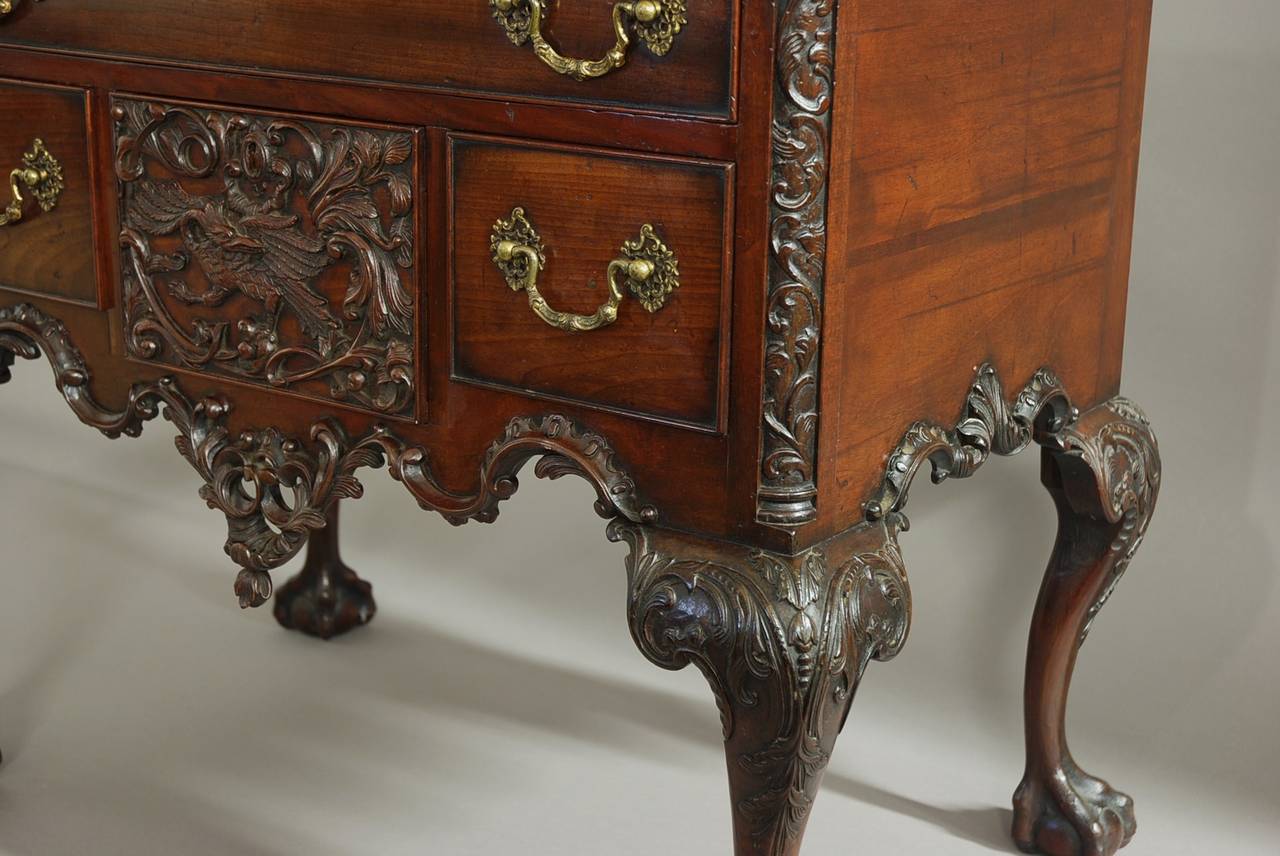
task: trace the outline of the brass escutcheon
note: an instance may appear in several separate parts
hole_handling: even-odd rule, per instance
[[[530,42],[538,58],[556,72],[582,80],[600,77],[626,64],[633,32],[655,56],[664,56],[670,51],[676,36],[688,22],[685,0],[637,0],[617,3],[613,10],[614,45],[599,61],[564,57],[548,43],[542,33],[543,18],[546,14],[546,0],[489,0],[494,18],[501,24],[510,40],[518,47]]]
[[[588,332],[614,323],[626,292],[632,293],[651,314],[664,307],[667,298],[680,284],[677,258],[658,236],[652,224],[642,226],[639,236],[623,243],[619,256],[609,263],[606,275],[610,296],[592,315],[584,315],[560,312],[551,308],[538,290],[538,278],[546,264],[545,250],[541,238],[521,207],[516,207],[508,220],[497,220],[491,236],[492,259],[512,291],[526,291],[530,307],[547,325],[570,332]]]
[[[63,172],[60,164],[47,149],[40,138],[33,140],[31,149],[23,155],[21,165],[10,173],[11,200],[0,215],[0,226],[16,224],[23,219],[25,199],[23,193],[24,188],[29,191],[43,211],[48,212],[54,209],[64,188]]]

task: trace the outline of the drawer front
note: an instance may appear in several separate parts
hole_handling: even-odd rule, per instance
[[[461,137],[451,142],[454,378],[712,431],[722,430],[727,369],[731,168],[725,164],[618,155]]]
[[[0,287],[87,304],[96,305],[98,292],[93,247],[91,185],[88,158],[87,93],[80,90],[34,84],[2,81],[0,85],[0,176],[8,177],[14,168],[36,171],[1,184],[2,205],[11,209],[0,228]],[[15,185],[23,203],[15,208],[11,183]]]
[[[734,0],[664,0],[684,4],[686,22],[678,29],[621,17],[629,41],[624,66],[587,81],[553,70],[554,58],[539,59],[528,33],[528,0],[494,0],[514,7],[503,13],[488,0],[226,0],[193,3],[188,0],[60,0],[43,3],[15,0],[14,11],[0,23],[0,40],[137,57],[380,80],[496,95],[611,103],[664,112],[728,115],[732,106],[733,66]],[[559,4],[543,0],[549,6],[539,20],[546,47],[566,57],[600,59],[615,45],[612,1],[576,0]]]
[[[416,242],[419,141],[411,129],[242,112],[213,106],[160,103],[116,96],[112,102],[121,229],[121,299],[125,346],[129,357],[219,376],[389,415],[413,417],[417,398]]]

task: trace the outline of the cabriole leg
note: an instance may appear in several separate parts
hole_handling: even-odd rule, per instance
[[[1025,697],[1027,765],[1024,779],[1015,796],[1014,838],[1021,850],[1059,856],[1109,856],[1128,843],[1136,830],[1132,800],[1076,767],[1068,747],[1064,723],[1069,688],[1078,653],[1093,620],[1129,564],[1145,533],[1159,491],[1160,463],[1156,442],[1142,413],[1126,401],[1117,400],[1093,410],[1046,444],[1042,477],[1058,509],[1059,532],[1034,614],[1029,643]]]
[[[334,501],[326,513],[326,526],[310,532],[304,568],[275,593],[274,616],[283,627],[327,640],[371,621],[376,611],[370,584],[362,579],[342,561],[339,551],[339,501]]]
[[[633,637],[644,654],[661,667],[676,670],[693,663],[706,675],[719,704],[724,729],[737,856],[793,856],[797,854],[819,784],[867,662],[893,658],[906,639],[910,612],[909,590],[896,539],[900,519],[860,527],[798,556],[781,556],[646,527],[615,522],[609,535],[629,543],[629,613]]]
[[[14,363],[14,354],[7,349],[0,347],[0,384],[6,383],[11,380],[11,374],[10,370]]]

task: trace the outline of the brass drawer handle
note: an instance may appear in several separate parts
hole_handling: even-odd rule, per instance
[[[671,49],[675,37],[687,22],[685,0],[637,0],[617,3],[613,10],[613,22],[616,39],[615,45],[599,60],[576,59],[562,56],[542,36],[542,19],[546,12],[545,0],[490,0],[494,17],[504,28],[509,39],[518,47],[532,41],[535,55],[556,72],[581,80],[600,77],[626,64],[633,31],[655,56],[664,56]]]
[[[610,262],[606,276],[610,293],[608,299],[591,315],[564,313],[551,308],[538,290],[537,280],[546,263],[543,241],[520,207],[512,210],[511,219],[498,221],[491,236],[491,248],[494,262],[513,291],[527,291],[530,308],[548,325],[566,331],[587,332],[607,326],[616,321],[619,307],[627,290],[636,296],[647,311],[654,313],[663,307],[667,298],[680,284],[677,257],[658,237],[653,225],[644,224],[638,238],[623,243],[619,257]]]
[[[0,19],[10,14],[14,9],[16,4],[15,0],[0,0]],[[35,0],[35,2],[40,2],[40,0]]]
[[[15,224],[23,220],[25,199],[23,195],[23,188],[29,190],[43,211],[48,212],[54,209],[64,188],[62,168],[60,164],[46,148],[42,140],[36,138],[29,151],[22,156],[22,164],[10,173],[11,200],[0,216],[0,226]]]

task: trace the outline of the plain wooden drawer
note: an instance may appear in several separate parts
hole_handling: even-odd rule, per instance
[[[607,103],[655,111],[728,116],[733,105],[733,41],[737,5],[731,0],[686,0],[685,23],[664,55],[656,55],[637,37],[635,24],[626,25],[632,39],[625,66],[596,79],[580,80],[554,71],[536,57],[530,43],[515,46],[487,0],[228,0],[200,3],[182,0],[15,0],[14,12],[0,22],[0,41],[141,58],[387,81],[508,97]],[[555,4],[544,15],[545,40],[565,56],[599,59],[614,45],[613,4],[607,0],[576,0]]]
[[[96,305],[98,293],[93,242],[91,187],[88,156],[87,93],[81,90],[24,82],[0,81],[0,175],[7,178],[13,169],[23,167],[42,169],[48,178],[44,185],[52,190],[44,203],[54,205],[46,211],[37,192],[18,181],[18,189],[24,199],[20,219],[0,228],[0,287],[29,293]],[[4,206],[12,204],[8,180],[3,184]]]
[[[452,139],[452,237],[454,378],[716,431],[722,428],[727,362],[730,269],[725,258],[731,232],[731,168],[726,164],[639,156],[462,137]],[[641,296],[621,284],[629,280],[621,270],[613,272],[622,294],[615,321],[586,332],[557,327],[533,310],[527,294],[513,289],[498,262],[496,238],[508,237],[516,208],[539,236],[545,260],[536,287],[553,311],[589,316],[608,301],[610,264],[645,243],[640,255],[663,243],[675,260],[679,286],[646,306]],[[643,242],[645,225],[653,229]]]

